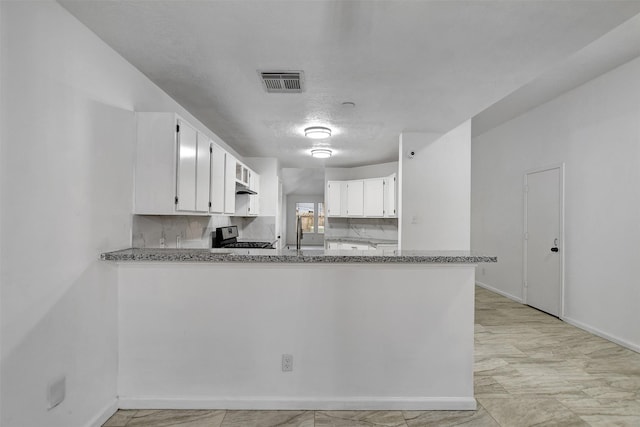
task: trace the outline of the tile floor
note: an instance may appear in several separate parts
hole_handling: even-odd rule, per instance
[[[636,353],[567,324],[529,307],[514,302],[481,288],[476,288],[475,369],[475,396],[478,402],[478,411],[213,411],[179,410],[120,410],[103,425],[107,427],[232,427],[338,427],[391,426],[415,427],[422,426],[515,426],[640,426],[640,354]]]

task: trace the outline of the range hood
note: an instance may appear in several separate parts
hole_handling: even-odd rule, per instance
[[[246,186],[242,184],[236,182],[236,194],[239,195],[247,194],[250,195],[257,195],[257,192],[254,191],[250,189]]]

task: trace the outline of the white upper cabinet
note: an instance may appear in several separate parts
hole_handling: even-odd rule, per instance
[[[196,181],[196,200],[195,211],[200,212],[209,212],[210,196],[210,162],[211,140],[204,134],[198,131],[197,136]]]
[[[237,162],[235,168],[235,181],[245,186],[249,186],[250,180],[250,171],[247,166],[239,162]]]
[[[178,166],[177,181],[176,204],[176,210],[183,211],[196,211],[196,177],[197,155],[197,130],[179,118],[177,131],[178,151]]]
[[[330,217],[335,217],[346,216],[346,183],[342,181],[327,181],[327,195],[326,199],[327,203],[326,215]],[[344,195],[345,203],[342,202]]]
[[[236,194],[236,168],[237,160],[230,154],[226,152],[225,163],[225,180],[224,213],[234,215],[236,208],[235,204]]]
[[[220,147],[215,144],[211,144],[210,185],[210,195],[209,197],[211,205],[209,209],[211,213],[225,213],[225,178],[226,152]],[[235,184],[234,179],[231,181]]]
[[[328,217],[359,217],[370,218],[397,217],[396,198],[396,173],[386,177],[346,181],[328,181],[326,192],[326,212]]]
[[[384,178],[384,190],[383,194],[384,202],[384,217],[397,217],[397,204],[396,202],[397,184],[396,173]]]
[[[247,188],[258,193],[256,194],[238,194],[236,198],[236,209],[235,216],[258,216],[259,214],[260,181],[260,175],[245,167],[247,171],[248,184]]]
[[[192,126],[174,113],[137,113],[137,132],[135,178],[135,200],[134,213],[155,215],[188,214],[208,214],[209,190],[209,139],[203,136],[199,147],[197,130]]]
[[[255,216],[259,215],[259,206],[260,184],[260,176],[254,172],[251,172],[250,180],[250,184],[249,188],[259,194],[254,195],[249,195],[249,202],[248,215]]]
[[[355,180],[351,181],[348,181],[346,185],[347,195],[347,209],[346,214],[350,217],[359,216],[363,216],[364,212],[364,184],[363,180]]]
[[[363,181],[364,195],[363,199],[364,205],[364,217],[382,217],[384,214],[384,178],[376,178],[374,179],[366,179]]]

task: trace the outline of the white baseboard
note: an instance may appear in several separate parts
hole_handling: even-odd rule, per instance
[[[87,427],[100,427],[118,410],[119,406],[118,399],[113,399],[113,401],[102,409],[99,414],[94,417],[87,425]]]
[[[480,282],[481,281],[476,281],[475,284],[483,288],[498,294],[515,301],[519,303],[523,303],[523,302],[522,298],[520,298],[503,291],[484,283]]]
[[[625,340],[602,331],[598,329],[576,320],[566,316],[562,317],[563,321],[600,337],[610,341],[634,351],[640,353],[640,345],[635,344]]]
[[[401,397],[324,398],[272,397],[223,398],[215,397],[208,398],[198,397],[157,397],[153,396],[143,397],[126,397],[120,396],[118,406],[122,409],[197,409],[262,410],[476,410],[476,400],[472,397],[427,397],[423,398]]]

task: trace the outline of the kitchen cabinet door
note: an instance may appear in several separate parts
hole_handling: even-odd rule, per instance
[[[331,242],[327,242],[327,249],[330,250],[336,250],[340,249],[340,243],[338,242],[333,242],[329,241]]]
[[[211,170],[210,177],[210,200],[211,204],[210,209],[210,213],[224,213],[225,201],[225,178],[226,152],[220,147],[215,144],[212,144],[211,149],[211,157],[210,166]]]
[[[224,214],[235,214],[236,184],[236,166],[237,162],[235,158],[230,154],[226,152],[225,161],[225,189],[224,196],[225,200],[224,207]]]
[[[139,112],[135,114],[137,119],[137,133],[134,174],[135,190],[134,213],[144,215],[209,215],[210,157],[210,148],[211,140],[194,126],[175,113]]]
[[[178,146],[178,152],[176,197],[177,203],[176,210],[183,211],[196,211],[196,180],[197,158],[197,130],[182,120],[178,120],[178,130],[177,134]]]
[[[396,192],[397,186],[396,173],[384,178],[384,217],[397,217]]]
[[[248,195],[249,199],[248,214],[250,216],[258,216],[259,214],[260,180],[260,176],[254,172],[250,171],[250,184],[249,188],[259,194],[253,195]]]
[[[384,190],[384,178],[376,178],[374,179],[366,179],[363,183],[363,193],[364,191],[363,202],[364,207],[363,210],[365,217],[382,217],[384,214],[384,200],[383,196]]]
[[[346,186],[347,194],[347,207],[346,214],[351,217],[358,216],[363,216],[364,212],[364,184],[363,180],[355,180],[351,181],[348,181]]]
[[[344,243],[345,247],[345,249],[354,250],[368,250],[372,248],[367,244],[351,243],[346,242],[348,243]]]
[[[250,170],[243,164],[237,161],[236,160],[235,173],[235,180],[239,183],[245,186],[249,187],[250,183]]]
[[[328,181],[327,186],[327,192],[326,201],[327,205],[326,210],[326,215],[330,217],[335,217],[346,216],[346,206],[342,203],[343,197],[343,193],[346,193],[346,183],[341,181]]]
[[[210,162],[211,140],[204,134],[198,131],[197,136],[196,181],[196,203],[195,210],[198,212],[209,212],[210,181]]]

